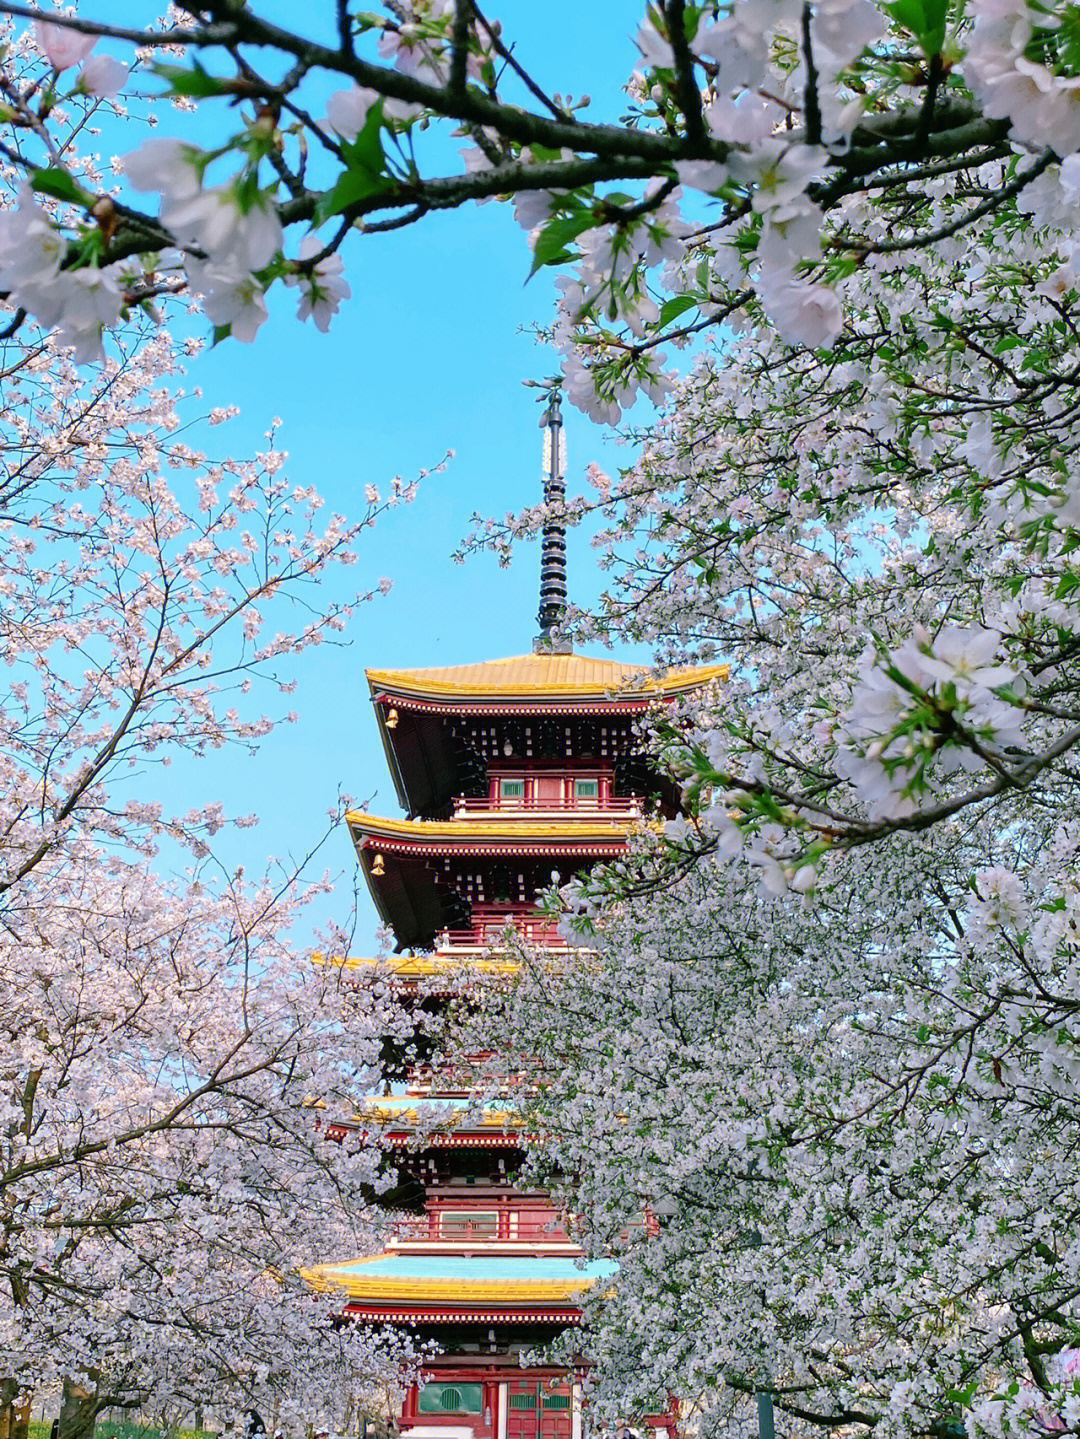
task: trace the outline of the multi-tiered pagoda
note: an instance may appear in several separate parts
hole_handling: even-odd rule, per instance
[[[358,971],[376,966],[399,987],[438,1004],[440,975],[470,971],[477,985],[510,970],[507,930],[548,949],[565,947],[554,925],[538,911],[538,897],[553,885],[621,853],[634,826],[676,813],[678,793],[643,757],[635,725],[651,708],[723,675],[723,666],[652,676],[642,668],[575,654],[559,641],[557,629],[565,608],[565,539],[556,515],[544,531],[539,638],[531,655],[444,668],[368,671],[372,702],[405,819],[351,812],[347,820],[375,905],[396,936],[398,954],[391,961],[348,961]],[[406,1396],[398,1427],[411,1439],[582,1439],[581,1387],[566,1369],[523,1365],[522,1358],[581,1321],[581,1294],[613,1271],[612,1263],[586,1263],[548,1194],[516,1183],[526,1141],[512,1103],[480,1106],[470,1097],[468,1063],[433,1061],[410,1068],[395,1092],[369,1102],[330,1133],[378,1125],[396,1164],[395,1186],[383,1200],[402,1207],[400,1237],[380,1256],[322,1267],[313,1278],[344,1293],[346,1314],[364,1322],[405,1327],[441,1350]],[[563,455],[558,394],[553,392],[545,411],[545,497],[557,506],[563,495]],[[667,1416],[650,1421],[660,1437],[674,1422]]]

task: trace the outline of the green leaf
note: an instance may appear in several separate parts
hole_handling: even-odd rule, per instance
[[[920,36],[927,57],[941,53],[944,44],[948,11],[948,0],[922,0],[927,22],[927,28]]]
[[[578,235],[595,225],[596,220],[592,210],[581,210],[571,215],[558,217],[550,221],[540,232],[537,237],[530,276],[543,266],[562,263],[573,257],[573,251],[569,248]]]
[[[660,310],[659,325],[665,326],[682,314],[696,306],[698,302],[695,296],[687,294],[675,296],[666,301]]]
[[[918,34],[926,27],[926,14],[921,0],[890,0],[884,7],[900,25],[913,33]]]
[[[65,169],[51,166],[47,168],[35,171],[31,177],[31,185],[34,191],[51,196],[56,199],[86,207],[92,203],[92,197],[78,186],[70,174]]]
[[[235,93],[233,84],[210,75],[196,59],[191,68],[154,61],[152,68],[155,74],[169,83],[171,95],[203,98]]]
[[[393,189],[395,181],[385,172],[385,155],[382,144],[381,131],[383,106],[381,100],[369,109],[364,126],[355,139],[342,145],[347,167],[338,177],[333,187],[321,196],[316,206],[315,221],[317,225],[347,209],[352,205],[369,197]]]
[[[889,0],[885,8],[899,24],[912,33],[917,38],[924,53],[928,57],[940,53],[944,43],[947,13],[947,0]]]
[[[372,104],[366,115],[364,125],[352,141],[342,141],[342,151],[350,168],[359,167],[382,173],[384,165],[384,154],[382,144],[381,131],[384,115],[384,105],[381,98]]]
[[[213,326],[211,348],[215,347],[224,340],[230,337],[232,332],[230,324]]]

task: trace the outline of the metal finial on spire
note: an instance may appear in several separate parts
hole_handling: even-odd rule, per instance
[[[544,386],[550,393],[539,423],[544,432],[543,451],[544,504],[555,507],[558,513],[546,520],[542,531],[539,621],[540,630],[533,647],[536,653],[570,654],[573,650],[569,642],[556,636],[556,631],[565,618],[567,603],[566,532],[561,512],[565,501],[566,453],[561,410],[561,390],[557,381],[549,381]]]

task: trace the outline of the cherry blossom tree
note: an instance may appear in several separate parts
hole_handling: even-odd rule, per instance
[[[567,890],[566,933],[584,948],[561,968],[529,959],[505,1013],[506,1042],[550,1071],[535,1108],[591,1251],[621,1250],[620,1278],[592,1312],[597,1402],[652,1412],[669,1387],[696,1400],[709,1431],[738,1433],[753,1422],[752,1393],[772,1392],[782,1426],[895,1435],[1036,1435],[1076,1429],[1080,1278],[1077,1239],[1077,730],[1076,303],[1070,215],[1048,170],[1009,205],[916,253],[884,245],[846,281],[843,327],[832,349],[790,345],[761,319],[701,354],[621,477],[593,473],[594,494],[570,509],[607,518],[599,544],[611,581],[598,613],[576,617],[577,633],[649,642],[662,660],[729,658],[730,680],[651,722],[651,744],[683,780],[688,813],[618,864]],[[948,231],[956,182],[939,177],[910,202],[930,230]],[[478,537],[502,547],[544,518],[533,510]]]
[[[230,746],[256,746],[291,693],[289,658],[339,633],[354,603],[318,595],[331,569],[355,563],[357,539],[382,510],[411,496],[400,484],[384,501],[372,490],[357,522],[326,515],[314,489],[289,482],[273,427],[265,451],[249,459],[215,458],[191,444],[196,398],[183,395],[183,347],[150,322],[121,329],[106,364],[79,369],[54,338],[5,342],[0,450],[0,617],[6,672],[0,728],[0,1400],[64,1393],[63,1439],[88,1431],[101,1408],[146,1406],[178,1416],[211,1406],[225,1423],[252,1402],[287,1428],[338,1412],[357,1386],[396,1381],[407,1370],[409,1346],[338,1322],[333,1296],[315,1294],[303,1278],[304,1266],[378,1243],[379,1153],[365,1141],[328,1142],[320,1116],[345,1111],[379,1079],[382,1042],[402,1023],[388,999],[341,986],[339,969],[316,963],[290,933],[305,903],[329,883],[286,865],[250,882],[215,859],[212,842],[226,825],[252,823],[214,803],[172,815],[158,797],[158,766]],[[186,870],[169,880],[155,870],[178,856]]]

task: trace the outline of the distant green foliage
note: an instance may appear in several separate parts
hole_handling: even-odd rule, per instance
[[[210,1432],[196,1429],[164,1430],[130,1421],[98,1423],[95,1432],[95,1439],[211,1439]],[[51,1420],[30,1421],[28,1439],[50,1439]]]

